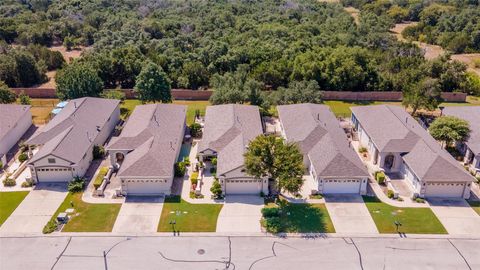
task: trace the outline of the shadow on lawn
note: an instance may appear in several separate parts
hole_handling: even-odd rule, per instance
[[[283,201],[279,202],[281,214],[280,218],[282,222],[282,226],[281,231],[284,232],[307,233],[312,233],[327,232],[328,228],[326,222],[327,217],[325,210],[314,205],[310,204],[296,204]]]

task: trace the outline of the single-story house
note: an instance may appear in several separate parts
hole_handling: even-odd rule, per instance
[[[33,135],[26,143],[31,146],[39,148],[38,152],[33,156],[28,165],[31,171],[32,180],[36,182],[69,182],[76,176],[84,176],[93,158],[93,150],[94,146],[102,146],[109,137],[119,120],[120,114],[120,100],[86,97],[72,100],[45,126]]]
[[[371,157],[371,162],[388,173],[397,173],[406,179],[413,193],[421,197],[446,197],[469,198],[471,185],[473,178],[448,152],[444,150],[436,140],[412,117],[401,107],[390,105],[379,105],[375,106],[364,106],[352,107],[352,121],[357,132],[361,146],[366,147]]]
[[[26,105],[6,104],[0,104],[0,161],[4,167],[7,163],[7,154],[11,148],[15,146],[21,138],[26,132],[32,124],[32,116],[30,110],[30,106]]]
[[[458,146],[459,148],[464,155],[464,161],[465,165],[469,166],[470,170],[478,176],[480,176],[480,106],[453,106],[451,107],[446,107],[442,110],[444,115],[455,116],[459,118],[463,119],[469,123],[471,132],[468,140],[464,143]]]
[[[169,104],[150,104],[137,106],[129,118],[122,131],[121,136],[113,138],[107,147],[111,162],[118,169],[117,176],[121,181],[121,190],[124,195],[170,195],[174,176],[174,166],[178,158],[182,144],[185,130],[186,120],[186,106]]]
[[[282,135],[287,142],[297,142],[303,154],[304,165],[313,179],[313,185],[310,185],[312,195],[313,194],[319,193],[324,194],[341,193],[360,194],[366,194],[369,175],[364,165],[354,151],[349,142],[345,133],[334,115],[326,105],[312,104],[295,104],[289,105],[277,106],[279,117]]]
[[[219,179],[224,194],[259,194],[262,192],[268,195],[268,180],[256,178],[246,173],[244,166],[244,155],[250,141],[263,134],[263,129],[258,106],[232,104],[210,106],[206,109],[204,130],[202,139],[198,147],[198,153],[200,161],[206,161],[217,157],[217,170],[216,174]]]

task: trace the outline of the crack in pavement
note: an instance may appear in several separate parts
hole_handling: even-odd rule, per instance
[[[458,253],[462,258],[465,262],[467,266],[470,270],[472,270],[471,266],[470,265],[466,259],[460,251],[453,243],[450,239],[447,239],[450,244],[455,248]]]
[[[343,238],[343,239],[347,244],[352,245],[354,246],[358,254],[359,258],[360,268],[363,270],[364,270],[363,262],[362,259],[362,255],[358,247],[352,238],[350,238],[348,239],[352,242],[349,242],[345,239],[347,238]]]
[[[267,256],[256,260],[250,265],[249,270],[252,270],[255,264],[261,261],[275,257],[277,257],[277,255],[275,251],[275,246],[276,244],[283,245],[292,249],[297,250],[299,250],[289,245],[275,241],[272,244],[271,248],[272,252],[273,255]]]
[[[60,259],[61,258],[68,247],[72,239],[72,237],[70,237],[69,236],[68,241],[66,245],[62,251],[59,255],[59,256],[56,257],[56,261],[54,263],[51,268],[51,270],[53,270]]]

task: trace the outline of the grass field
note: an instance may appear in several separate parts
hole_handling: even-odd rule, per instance
[[[470,205],[474,210],[476,212],[480,215],[480,202],[476,201],[475,202],[473,201],[468,201]]]
[[[281,232],[294,233],[306,233],[310,232],[317,233],[334,233],[335,231],[334,227],[328,212],[324,204],[290,203],[282,200],[278,205],[270,203],[267,207],[279,207],[281,211],[280,219],[281,223]]]
[[[55,219],[60,212],[65,212],[66,209],[71,208],[75,209],[74,215],[62,229],[63,232],[111,232],[116,219],[121,207],[121,204],[94,204],[86,203],[81,199],[83,192],[79,192],[77,193],[69,193],[52,218]],[[74,204],[72,208],[71,202]]]
[[[4,223],[13,212],[29,193],[28,191],[20,191],[18,192],[0,192],[0,226]]]
[[[436,216],[434,214],[430,208],[399,208],[391,206],[380,201],[376,198],[368,197],[363,197],[363,198],[368,209],[380,233],[396,233],[396,227],[394,222],[398,221],[403,225],[399,227],[399,232],[414,234],[447,234],[447,232]]]
[[[218,216],[223,206],[222,204],[191,204],[183,200],[178,196],[174,196],[170,197],[166,197],[161,215],[160,221],[158,227],[158,232],[171,232],[172,228],[171,221],[175,220],[176,224],[175,229],[181,232],[215,232]]]

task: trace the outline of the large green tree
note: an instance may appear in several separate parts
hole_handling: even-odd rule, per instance
[[[0,104],[7,104],[15,102],[16,98],[15,94],[11,91],[10,90],[6,84],[2,81],[0,81]]]
[[[291,193],[295,193],[299,192],[303,184],[303,176],[305,169],[303,163],[303,156],[298,146],[293,143],[287,143],[277,137],[270,135],[260,135],[249,143],[248,149],[245,155],[245,166],[247,173],[253,176],[262,178],[266,177],[275,181],[279,191],[286,191]]]
[[[103,89],[103,83],[96,71],[93,67],[86,63],[74,62],[73,63],[65,67],[56,74],[55,79],[57,86],[57,96],[62,100],[79,98],[89,96],[94,97],[99,96]]]
[[[288,88],[281,87],[279,88],[271,94],[271,99],[273,104],[277,105],[281,105],[303,103],[322,103],[322,94],[319,87],[318,83],[313,80],[311,81],[294,81],[289,84]]]
[[[171,87],[170,82],[166,74],[161,67],[151,61],[145,65],[137,78],[135,89],[138,98],[143,102],[155,102],[159,101],[161,102],[168,103],[172,101],[171,91]]]
[[[412,108],[412,115],[415,115],[418,109],[435,110],[438,106],[442,100],[441,97],[441,91],[440,86],[438,80],[430,78],[425,78],[417,84],[413,85],[408,89],[403,92],[403,97],[402,104],[406,107]]]
[[[434,120],[430,126],[429,131],[433,138],[439,141],[444,142],[446,147],[450,146],[454,142],[465,142],[469,138],[470,132],[470,128],[468,122],[462,119],[452,116],[443,116]]]

